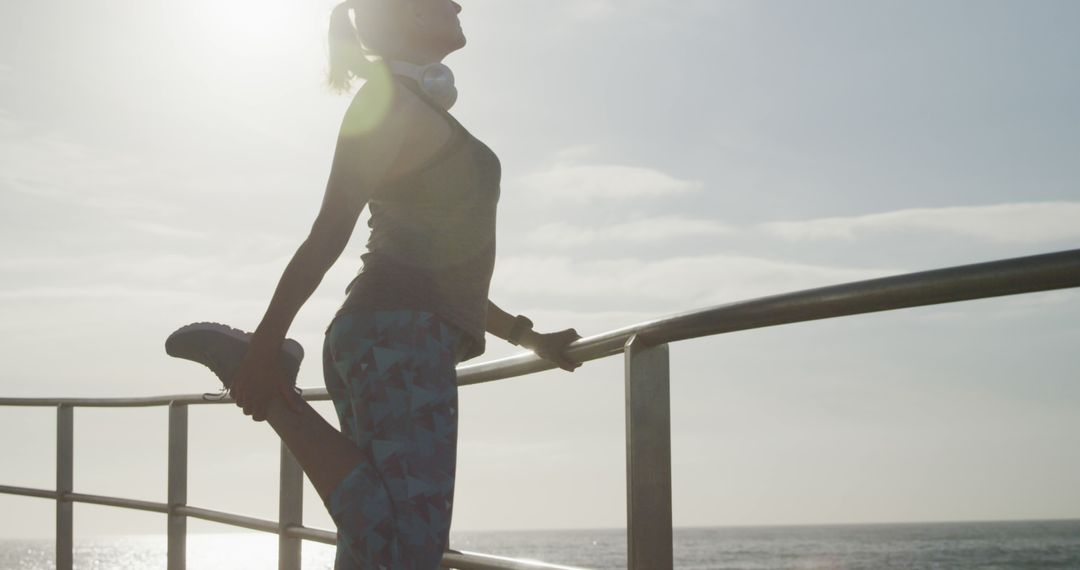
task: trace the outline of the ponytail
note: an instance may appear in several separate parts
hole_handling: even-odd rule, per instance
[[[327,76],[327,83],[332,90],[339,92],[348,92],[354,79],[362,79],[367,77],[370,71],[371,64],[367,57],[368,52],[364,46],[350,11],[355,11],[357,0],[347,0],[334,8],[330,18],[328,38],[329,54],[329,68]]]

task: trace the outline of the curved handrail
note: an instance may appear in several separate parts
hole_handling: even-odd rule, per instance
[[[581,339],[568,347],[569,357],[584,362],[623,352],[630,338],[649,346],[730,332],[851,315],[1032,292],[1080,287],[1080,249],[1054,253],[892,276],[759,298],[677,314]],[[170,504],[70,492],[70,467],[66,492],[0,485],[0,493],[54,499],[70,503],[78,502],[165,513],[208,520],[289,537],[333,544],[334,533],[297,524],[270,521],[180,504]],[[68,417],[67,453],[70,461],[70,414],[73,407],[124,407],[179,406],[226,403],[232,400],[209,400],[198,394],[129,398],[0,398],[0,406],[59,407],[58,418]],[[476,384],[524,375],[553,368],[553,364],[529,352],[458,369],[459,385]],[[467,552],[448,551],[443,561],[463,570],[569,569],[566,567]],[[305,400],[329,400],[325,389],[305,389]],[[186,431],[186,410],[179,425]]]
[[[569,347],[567,354],[577,361],[584,362],[623,352],[626,341],[635,336],[653,345],[758,328],[845,316],[1025,293],[1080,287],[1080,249],[892,276],[769,296],[685,312],[581,339]],[[459,372],[459,385],[488,382],[555,368],[549,362],[529,353],[464,367]]]
[[[653,345],[751,329],[852,315],[1034,292],[1080,287],[1080,249],[1052,253],[885,277],[770,296],[681,313],[580,339],[567,348],[567,354],[576,361],[586,362],[622,352],[628,339],[636,336]],[[135,398],[0,398],[0,406],[144,407],[177,404],[195,405],[232,402],[231,400],[207,401],[199,393]],[[552,363],[527,352],[513,356],[458,368],[458,383],[462,386],[521,376],[554,368]],[[329,400],[325,388],[304,389],[304,398],[310,401]]]

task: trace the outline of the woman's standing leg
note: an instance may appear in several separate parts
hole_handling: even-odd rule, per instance
[[[324,339],[322,355],[323,374],[325,385],[334,405],[342,434],[355,444],[357,443],[356,421],[346,385],[343,379],[338,375],[331,353],[330,338],[328,333]],[[337,541],[334,570],[351,570],[360,567],[360,562],[355,559],[343,535],[339,533]]]
[[[455,369],[461,333],[426,311],[378,311],[373,313],[340,316],[328,338],[336,375],[342,378],[352,409],[342,414],[356,423],[356,440],[362,449],[370,450],[374,472],[388,494],[392,526],[372,526],[384,505],[360,493],[347,492],[351,484],[348,477],[327,505],[336,518],[354,523],[339,524],[339,534],[357,558],[378,558],[393,569],[436,570],[448,543],[452,511],[457,439],[457,386]],[[364,473],[355,485],[368,485],[370,473]]]

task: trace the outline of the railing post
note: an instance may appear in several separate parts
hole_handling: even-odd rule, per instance
[[[626,442],[627,472],[628,562],[629,570],[672,570],[673,560],[670,401],[668,345],[650,346],[636,334],[625,343]]]
[[[57,408],[56,477],[56,489],[58,494],[56,506],[56,549],[55,560],[57,570],[71,570],[73,566],[73,504],[69,497],[73,490],[73,455],[74,439],[73,406],[62,404]]]
[[[299,464],[282,440],[280,456],[279,517],[279,570],[301,570],[301,559],[302,539],[294,537],[287,537],[285,531],[291,526],[302,526],[303,502],[303,472]]]
[[[187,516],[177,512],[177,507],[186,505],[187,499],[188,449],[188,405],[172,402],[169,407],[168,456],[168,482],[167,501],[169,508],[167,519],[167,570],[186,570],[186,540]]]

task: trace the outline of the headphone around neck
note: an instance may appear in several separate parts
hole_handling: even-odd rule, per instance
[[[458,95],[454,76],[450,68],[440,62],[424,65],[420,65],[398,60],[386,60],[392,74],[413,79],[420,87],[423,92],[445,110],[449,110],[456,102]]]

